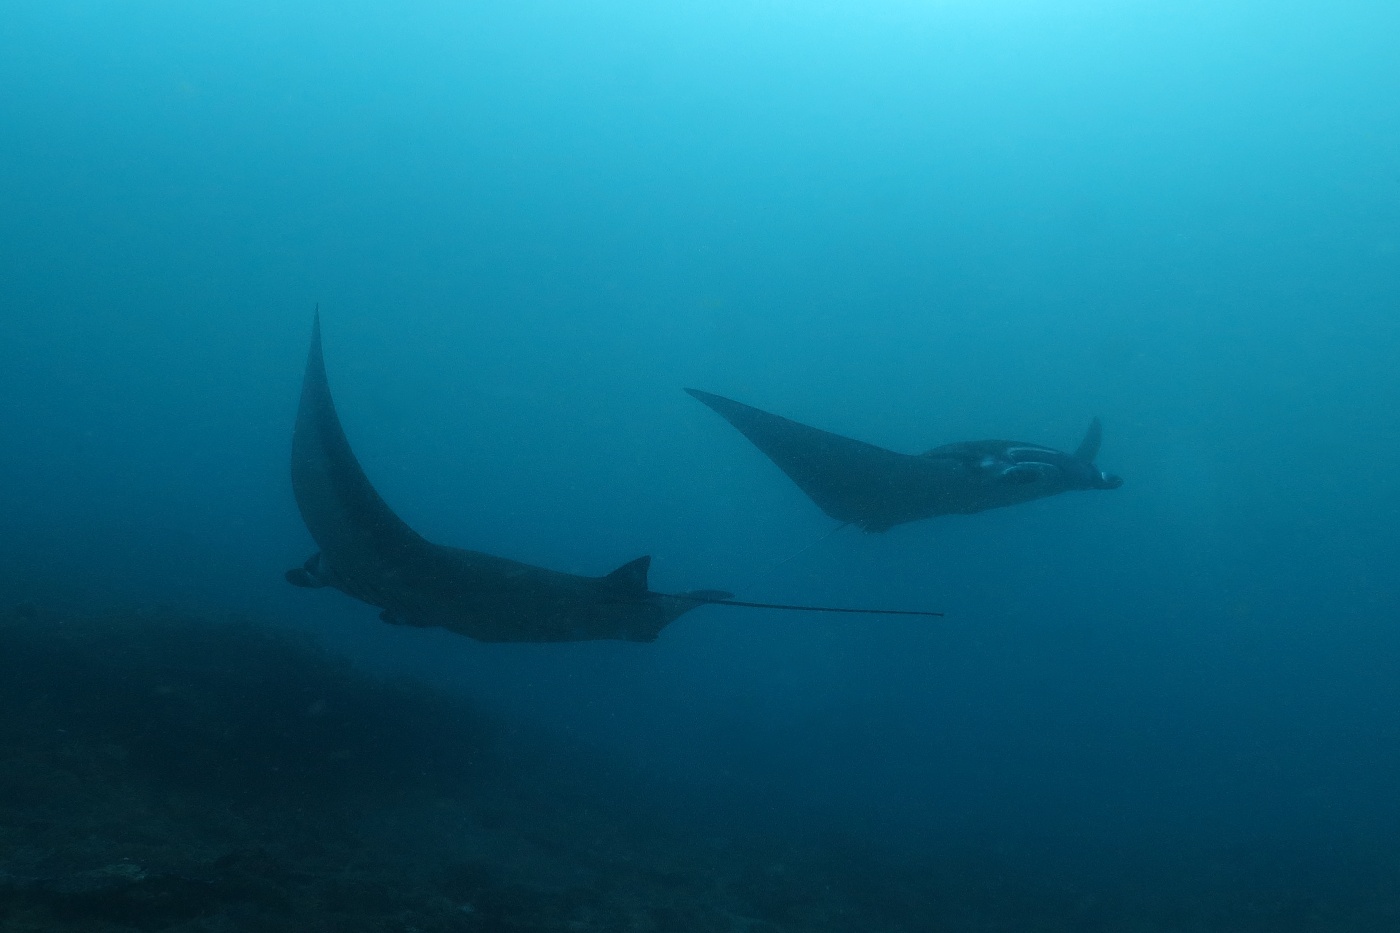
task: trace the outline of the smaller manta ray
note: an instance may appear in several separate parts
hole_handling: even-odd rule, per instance
[[[895,525],[946,514],[968,514],[1011,505],[1072,490],[1115,489],[1122,485],[1121,477],[1099,471],[1093,462],[1101,444],[1101,424],[1096,417],[1074,454],[1028,443],[998,440],[969,441],[943,445],[916,456],[900,453],[811,427],[714,394],[686,388],[686,392],[716,411],[772,460],[830,517],[870,532],[884,532]]]
[[[554,642],[610,639],[652,642],[666,625],[697,606],[714,603],[763,608],[930,616],[938,613],[891,610],[862,610],[736,602],[728,592],[709,590],[672,594],[651,592],[647,579],[650,557],[639,557],[600,578],[558,572],[479,552],[437,545],[424,539],[397,516],[372,487],[350,447],[333,404],[325,371],[318,314],[314,326],[292,445],[291,469],[293,490],[301,515],[320,551],[284,576],[293,585],[310,588],[332,587],[381,609],[384,622],[420,627],[440,627],[487,642]]]

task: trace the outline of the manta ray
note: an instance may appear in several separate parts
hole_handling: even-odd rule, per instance
[[[304,523],[320,550],[284,576],[290,584],[308,588],[331,587],[382,610],[379,618],[391,624],[443,628],[485,642],[556,642],[610,639],[652,642],[667,625],[699,605],[716,604],[761,608],[930,616],[941,614],[908,610],[871,610],[740,602],[723,590],[703,590],[674,594],[653,592],[648,585],[649,556],[639,557],[602,576],[585,576],[555,571],[484,553],[436,544],[420,536],[392,511],[369,482],[350,446],[333,403],[324,364],[319,314],[315,317],[292,444],[291,471],[293,492]]]
[[[899,524],[942,515],[975,513],[1074,490],[1119,488],[1122,478],[1099,470],[1094,464],[1103,435],[1099,419],[1094,417],[1083,440],[1073,454],[1026,442],[998,440],[967,441],[943,445],[917,455],[904,454],[812,427],[715,394],[687,388],[686,392],[718,413],[772,460],[827,516],[870,532],[883,532]]]

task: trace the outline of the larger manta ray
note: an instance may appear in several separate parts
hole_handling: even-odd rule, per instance
[[[435,544],[421,537],[395,514],[373,488],[350,448],[333,403],[325,371],[318,314],[314,323],[293,440],[291,466],[293,491],[303,520],[321,550],[285,576],[294,585],[311,588],[332,587],[381,609],[385,622],[422,627],[441,627],[479,640],[495,642],[553,642],[610,639],[653,641],[665,626],[697,606],[714,603],[761,608],[932,616],[940,613],[893,610],[840,609],[737,602],[726,592],[711,589],[673,595],[650,591],[647,579],[650,557],[639,557],[600,578],[559,572],[483,553]]]
[[[718,590],[675,595],[652,593],[647,584],[650,557],[640,557],[599,578],[557,572],[484,553],[433,544],[415,532],[390,509],[367,479],[349,445],[333,403],[324,366],[318,314],[315,322],[293,439],[291,465],[293,490],[302,518],[321,550],[285,576],[291,583],[306,587],[333,587],[383,610],[380,618],[395,624],[442,627],[479,640],[497,642],[550,642],[604,639],[652,641],[667,624],[699,605],[731,596]]]
[[[1101,441],[1101,423],[1095,417],[1078,449],[1072,454],[1029,443],[998,440],[959,442],[938,447],[918,455],[903,454],[805,425],[724,397],[688,388],[687,392],[725,418],[776,464],[830,517],[870,532],[883,532],[898,524],[946,514],[973,513],[1078,489],[1115,489],[1123,484],[1120,477],[1099,471],[1094,463]]]

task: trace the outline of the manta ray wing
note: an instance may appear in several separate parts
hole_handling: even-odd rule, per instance
[[[372,486],[353,453],[336,412],[325,373],[318,315],[315,321],[293,440],[291,469],[294,494],[304,522],[322,550],[285,575],[289,584],[316,589],[329,586],[382,609],[381,619],[392,624],[441,627],[486,642],[549,642],[615,639],[652,642],[670,622],[702,605],[732,602],[730,593],[712,589],[674,594],[653,592],[648,585],[649,556],[632,560],[605,576],[591,577],[555,571],[480,552],[433,544],[416,533],[391,510]],[[734,602],[733,605],[814,611],[820,608]]]
[[[829,516],[842,522],[855,524],[868,531],[883,531],[896,524],[937,513],[944,507],[942,502],[962,467],[957,459],[902,454],[796,422],[720,396],[688,388],[686,392],[721,415],[775,463]]]
[[[430,545],[395,514],[374,489],[359,464],[347,440],[332,399],[323,360],[319,315],[315,319],[293,439],[291,465],[293,492],[306,525],[330,565],[346,580],[374,575],[428,549]]]
[[[381,619],[395,624],[442,627],[484,641],[541,642],[610,638],[649,642],[672,620],[715,599],[716,592],[668,595],[651,592],[647,585],[648,558],[639,558],[603,577],[589,577],[555,571],[488,554],[431,543],[416,533],[392,511],[372,486],[353,453],[335,409],[324,366],[318,315],[315,321],[292,444],[291,470],[294,495],[306,526],[322,550],[286,574],[288,582],[307,588],[333,587],[382,609]]]

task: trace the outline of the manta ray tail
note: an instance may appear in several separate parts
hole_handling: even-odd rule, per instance
[[[717,603],[722,604],[732,599],[735,594],[721,590],[707,590],[688,591],[677,595],[679,598],[689,601],[704,603]]]
[[[1075,458],[1085,463],[1091,464],[1095,461],[1101,445],[1102,437],[1101,423],[1099,417],[1094,416],[1083,439],[1074,454]]]
[[[914,616],[926,617],[943,617],[945,613],[932,611],[871,608],[816,606],[743,601],[727,598],[730,594],[716,593],[712,591],[698,591],[693,593],[677,594],[678,598],[690,599],[701,603],[739,607],[793,611],[856,614]]]

